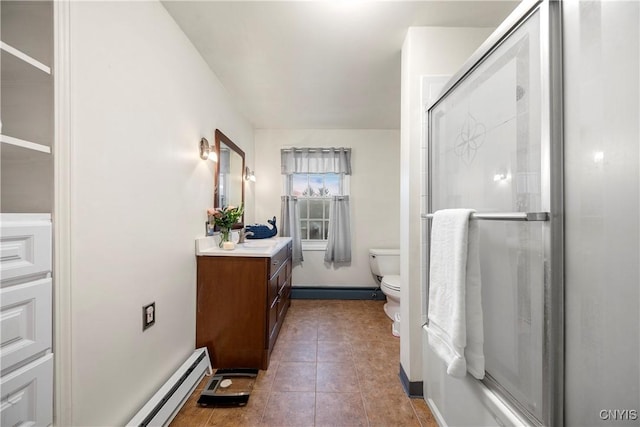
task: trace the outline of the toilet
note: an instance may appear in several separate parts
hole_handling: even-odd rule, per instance
[[[388,317],[394,321],[399,323],[400,309],[400,286],[401,282],[400,273],[400,249],[369,249],[369,258],[371,271],[376,278],[382,291],[387,298],[387,302],[384,306],[384,310]]]

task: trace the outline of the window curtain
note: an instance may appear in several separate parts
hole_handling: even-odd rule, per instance
[[[281,174],[286,175],[297,173],[338,173],[351,175],[351,148],[286,148],[281,150]]]
[[[292,260],[295,264],[303,261],[303,257],[301,240],[300,219],[298,203],[297,197],[291,196],[282,196],[281,201],[281,219],[282,223],[280,227],[280,236],[292,238]]]
[[[334,196],[330,203],[329,229],[327,247],[325,252],[324,261],[328,263],[347,263],[351,262],[351,244],[349,196]]]

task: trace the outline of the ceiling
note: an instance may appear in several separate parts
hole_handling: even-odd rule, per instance
[[[496,27],[517,5],[517,0],[487,1],[393,1],[329,0],[323,1],[162,1],[165,7],[198,50],[222,83],[239,109],[256,129],[270,128],[305,129],[398,129],[400,125],[400,61],[402,44],[409,26]]]

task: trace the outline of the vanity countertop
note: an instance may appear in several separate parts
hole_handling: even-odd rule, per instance
[[[248,240],[244,243],[239,244],[235,243],[235,249],[231,250],[225,250],[219,247],[217,237],[209,236],[196,239],[196,256],[222,256],[245,257],[272,257],[289,242],[291,241],[291,237],[275,237],[264,239],[258,239]]]

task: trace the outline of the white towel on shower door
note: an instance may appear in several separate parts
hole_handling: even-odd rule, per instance
[[[467,371],[478,379],[484,378],[483,327],[481,300],[481,282],[480,278],[478,225],[476,221],[470,221],[469,217],[474,211],[470,209],[446,209],[435,212],[432,224],[431,237],[428,316],[428,342],[435,353],[445,361],[448,374],[455,377],[464,377]]]

